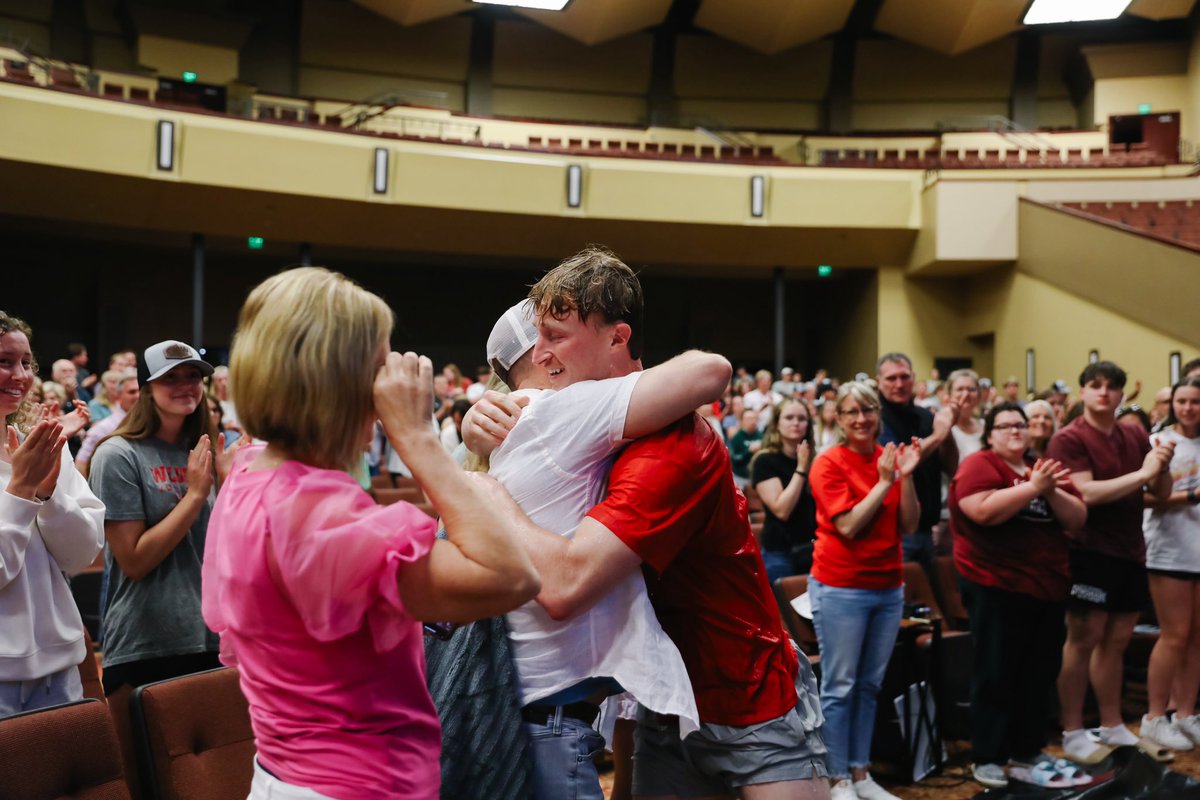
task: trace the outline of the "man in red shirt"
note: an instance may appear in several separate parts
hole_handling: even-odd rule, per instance
[[[500,487],[490,484],[498,509],[512,518],[544,581],[538,600],[552,618],[565,620],[585,610],[631,571],[641,568],[658,619],[679,650],[689,674],[702,724],[700,730],[680,741],[677,721],[639,709],[633,793],[640,796],[741,796],[750,800],[828,796],[816,681],[807,659],[798,655],[784,631],[749,522],[746,499],[734,486],[727,448],[709,424],[693,413],[663,430],[629,444],[612,466],[608,497],[591,511],[570,538],[536,528]],[[602,341],[588,334],[588,320],[580,320],[568,296],[539,296],[535,286],[533,296],[542,320],[533,360],[556,374],[582,380],[622,377],[642,368],[628,353],[613,358]],[[489,420],[474,432],[498,444],[520,410],[486,396],[476,414]]]
[[[1152,449],[1144,430],[1116,424],[1116,414],[1124,395],[1126,373],[1113,362],[1101,361],[1088,365],[1079,376],[1084,413],[1051,438],[1046,455],[1071,470],[1070,478],[1088,507],[1087,519],[1070,554],[1071,585],[1067,617],[1067,636],[1059,680],[1064,754],[1086,764],[1102,758],[1110,747],[1138,744],[1138,740],[1122,722],[1120,696],[1123,655],[1140,612],[1149,600],[1142,529],[1143,487],[1159,498],[1169,495],[1172,483],[1168,468],[1174,447],[1164,443]],[[1097,742],[1082,725],[1082,712],[1089,676],[1100,708],[1101,725]]]

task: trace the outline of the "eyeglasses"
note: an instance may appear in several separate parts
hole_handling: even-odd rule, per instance
[[[839,410],[838,415],[853,418],[860,416],[867,418],[875,417],[878,413],[878,409],[872,408],[863,408],[859,408],[844,410]]]
[[[1004,423],[993,425],[993,431],[1015,431],[1019,432],[1028,429],[1028,424],[1024,422],[1017,422],[1013,423]]]

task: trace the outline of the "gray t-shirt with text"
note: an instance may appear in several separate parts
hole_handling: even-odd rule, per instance
[[[105,615],[104,666],[109,666],[163,657],[218,651],[218,638],[205,626],[201,614],[201,570],[206,531],[212,505],[212,496],[183,538],[166,558],[140,581],[128,579],[106,546],[105,559],[110,575]],[[144,520],[147,530],[162,521],[185,495],[188,449],[154,438],[137,440],[113,437],[99,447],[90,463],[89,486],[106,506],[106,521]]]

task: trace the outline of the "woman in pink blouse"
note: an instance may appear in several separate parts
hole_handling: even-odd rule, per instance
[[[275,275],[253,290],[242,309],[232,352],[231,379],[241,422],[248,436],[267,443],[243,449],[221,493],[210,520],[203,575],[203,614],[208,625],[222,636],[222,660],[238,667],[258,747],[251,798],[437,798],[440,733],[436,711],[426,689],[421,621],[466,621],[503,613],[531,599],[539,589],[539,578],[509,528],[493,514],[441,446],[432,424],[432,365],[427,358],[387,351],[394,317],[384,302],[340,275],[318,268],[301,268]],[[407,503],[378,507],[347,472],[369,445],[376,419],[443,519],[449,539],[436,540],[434,521]]]

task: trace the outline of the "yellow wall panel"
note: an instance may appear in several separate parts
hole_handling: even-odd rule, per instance
[[[1015,59],[1016,38],[1010,37],[955,56],[945,56],[898,40],[888,39],[860,39],[857,47],[854,80],[854,97],[863,102],[876,101],[987,99],[1007,99],[1010,95]]]
[[[1184,112],[1183,117],[1189,117],[1189,81],[1186,75],[1164,76],[1102,79],[1094,83],[1094,94],[1093,119],[1096,125],[1106,125],[1110,115],[1139,114],[1139,106],[1144,103],[1149,104],[1153,112],[1165,112],[1169,111]]]
[[[647,115],[646,98],[641,95],[591,94],[505,87],[496,86],[493,91],[493,113],[500,116],[565,120],[572,119],[633,125],[644,124]]]
[[[1180,351],[1184,362],[1200,354],[1197,345],[1158,333],[1137,322],[1035,278],[1018,272],[1012,276],[1007,295],[995,298],[1000,311],[995,333],[996,370],[999,375],[1016,374],[1024,382],[1026,349],[1034,348],[1036,358],[1036,379],[1039,390],[1048,387],[1054,380],[1062,379],[1075,388],[1078,384],[1077,377],[1087,363],[1089,350],[1098,349],[1102,358],[1119,363],[1130,373],[1131,380],[1140,379],[1144,382],[1143,399],[1169,381],[1168,356],[1173,351]]]
[[[301,96],[335,99],[349,103],[386,94],[398,94],[412,104],[442,107],[457,111],[465,110],[465,89],[463,83],[390,75],[372,74],[310,66],[299,68],[299,92]]]
[[[142,35],[137,38],[137,57],[139,64],[149,67],[166,77],[180,78],[185,71],[195,72],[201,82],[222,85],[238,79],[239,59],[237,50],[158,36]]]
[[[615,94],[645,94],[649,87],[653,38],[649,33],[632,34],[601,44],[589,46],[532,22],[501,20],[495,25],[495,44],[492,79],[495,87],[532,88]]]
[[[0,158],[115,174],[164,176],[154,167],[156,119],[178,119],[179,115],[162,111],[129,107],[24,87],[6,86],[0,100]],[[80,103],[103,103],[112,113],[80,110]]]
[[[813,130],[821,128],[821,104],[817,102],[787,101],[757,101],[746,99],[717,99],[691,98],[678,101],[677,108],[681,119],[686,122],[710,120],[725,128]]]
[[[833,47],[832,39],[826,39],[770,56],[764,55],[727,40],[711,36],[681,35],[676,42],[675,95],[680,98],[822,101],[828,89]]]

